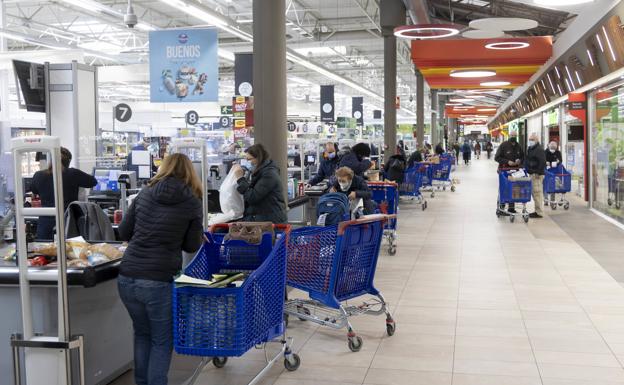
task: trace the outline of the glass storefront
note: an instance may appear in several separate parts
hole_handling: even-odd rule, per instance
[[[619,82],[602,88],[592,93],[591,98],[591,111],[590,115],[591,129],[590,157],[592,180],[592,207],[624,224],[624,81]]]
[[[567,104],[564,104],[563,111],[563,133],[560,144],[560,148],[564,162],[564,166],[572,174],[572,193],[584,199],[585,195],[584,174],[585,176],[585,154],[584,127],[582,122],[575,117],[569,114]]]

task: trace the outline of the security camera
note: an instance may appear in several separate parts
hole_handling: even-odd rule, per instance
[[[126,24],[128,28],[134,28],[138,23],[138,19],[134,11],[132,4],[132,0],[128,0],[128,5],[126,14],[124,16],[124,24]]]

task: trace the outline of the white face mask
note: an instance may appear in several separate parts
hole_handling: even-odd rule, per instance
[[[536,145],[536,141],[532,140],[529,140],[528,143],[529,146],[531,147],[535,145]]]
[[[340,187],[343,192],[348,191],[351,186],[352,182],[353,181],[350,181],[345,183],[339,182]]]
[[[551,153],[555,153],[556,152],[556,148],[551,148],[549,149]]]

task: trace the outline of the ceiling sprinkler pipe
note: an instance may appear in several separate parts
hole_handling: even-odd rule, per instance
[[[413,24],[431,24],[428,8],[425,0],[403,0],[404,3],[412,20]]]

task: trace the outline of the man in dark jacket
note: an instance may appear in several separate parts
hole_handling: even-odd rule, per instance
[[[418,163],[423,162],[423,158],[422,154],[420,150],[415,150],[410,156],[408,160],[408,168],[414,167],[412,166],[416,163]]]
[[[338,169],[337,168],[335,177],[329,191],[334,192],[343,193],[347,195],[350,201],[354,201],[357,199],[362,199],[364,208],[364,215],[373,214],[375,210],[375,205],[372,199],[372,193],[368,187],[367,182],[361,177],[354,175],[353,171],[347,167],[342,167]]]
[[[244,177],[245,171],[238,165],[233,166],[233,171],[237,177],[238,192],[244,196],[245,206],[243,221],[254,222],[271,222],[277,224],[287,223],[287,216],[285,196],[281,181],[279,168],[269,157],[268,153],[261,144],[255,144],[246,150],[246,167],[251,173],[250,180]]]
[[[371,151],[369,145],[365,143],[358,143],[351,148],[351,150],[342,156],[339,162],[338,167],[347,167],[351,169],[356,176],[364,177],[364,173],[371,168],[374,167],[374,163],[366,158],[370,157]]]
[[[308,184],[312,186],[316,185],[324,180],[332,177],[337,167],[339,160],[337,156],[337,150],[336,145],[332,142],[328,142],[326,145],[325,152],[323,155],[323,159],[320,164],[317,174],[309,180]]]
[[[525,165],[527,172],[530,176],[532,181],[532,193],[535,206],[535,212],[528,215],[532,218],[542,218],[543,214],[543,200],[544,202],[543,189],[544,172],[546,165],[546,160],[543,147],[539,142],[539,138],[537,134],[533,133],[529,137],[527,153]]]
[[[511,132],[508,140],[504,142],[499,146],[495,155],[495,161],[499,164],[498,169],[512,169],[521,167],[524,160],[524,153],[520,145],[517,140],[517,132]],[[508,211],[511,213],[515,213],[515,207],[514,203],[509,203]]]

